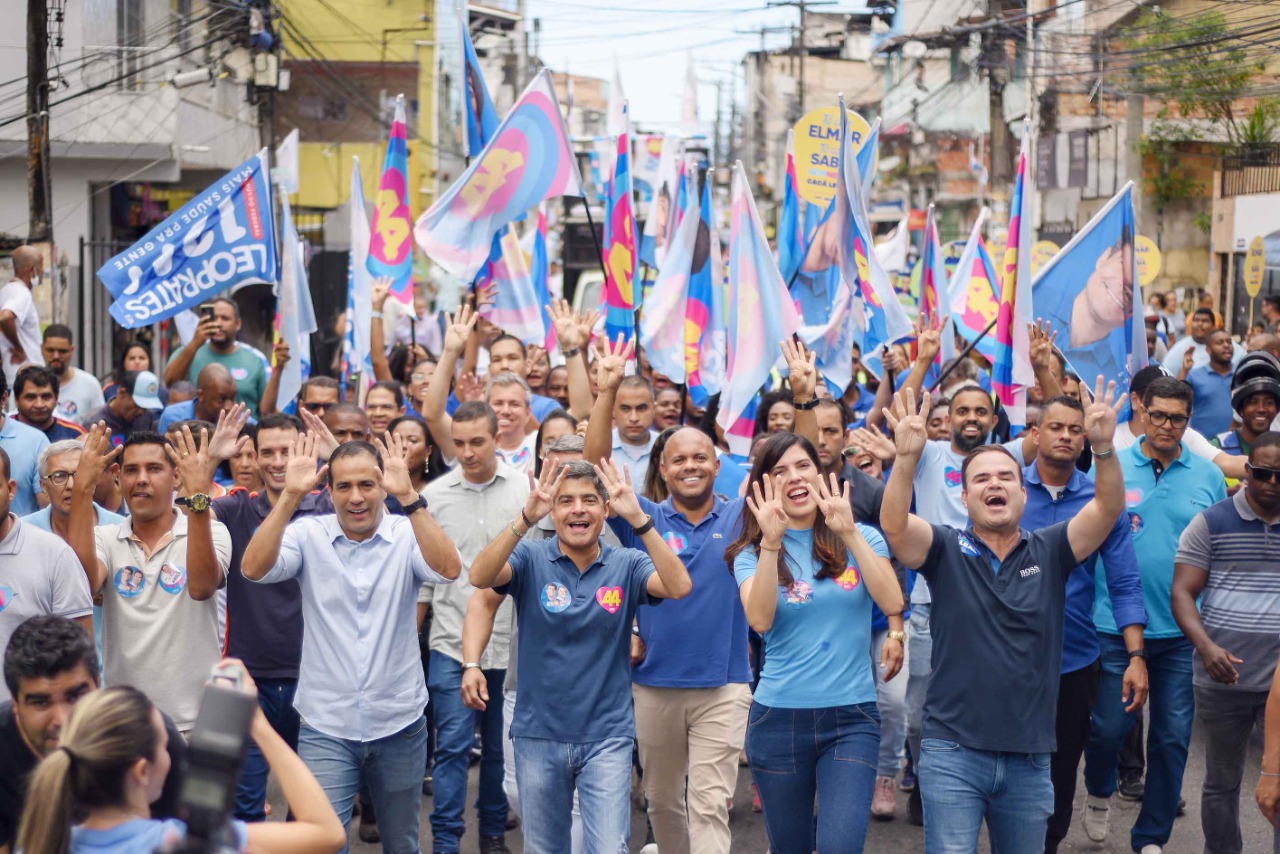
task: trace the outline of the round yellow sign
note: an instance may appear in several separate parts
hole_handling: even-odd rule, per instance
[[[808,112],[794,126],[794,156],[799,195],[806,201],[824,207],[834,198],[837,182],[837,170],[840,164],[840,120],[838,107],[826,107]],[[848,111],[848,130],[855,154],[865,144],[870,132],[870,125],[854,111]]]
[[[1060,248],[1054,241],[1042,240],[1034,244],[1032,248],[1031,261],[1031,267],[1033,278],[1042,267],[1056,255]]]
[[[1250,298],[1256,298],[1260,292],[1265,272],[1265,250],[1262,236],[1256,236],[1250,243],[1246,255],[1243,271],[1243,277],[1246,290]]]
[[[1139,284],[1144,287],[1153,283],[1159,275],[1162,267],[1162,255],[1154,241],[1144,235],[1137,235],[1134,239],[1134,245],[1135,259]]]

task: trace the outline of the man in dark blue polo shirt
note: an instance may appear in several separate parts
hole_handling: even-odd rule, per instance
[[[670,496],[659,505],[641,496],[640,508],[654,520],[657,532],[684,564],[693,582],[693,593],[679,602],[637,609],[636,620],[643,656],[632,672],[637,741],[650,822],[658,848],[665,854],[729,854],[731,841],[727,803],[734,795],[751,699],[746,619],[732,574],[726,570],[724,551],[740,531],[743,499],[727,501],[713,492],[720,465],[713,443],[703,431],[688,427],[673,432],[663,450],[660,471]],[[610,427],[615,398],[623,377],[624,359],[611,348],[597,362],[598,395],[587,430],[585,452],[590,462],[608,458],[613,445]],[[608,523],[624,547],[644,548],[626,520],[616,515]]]
[[[571,462],[558,469],[546,466],[525,507],[503,535],[486,547],[469,567],[472,586],[512,595],[518,619],[518,697],[511,729],[526,851],[569,852],[572,800],[577,789],[588,851],[625,851],[630,828],[629,786],[635,729],[630,691],[630,644],[632,620],[638,605],[686,596],[692,586],[687,570],[657,531],[654,519],[642,511],[627,478],[609,463],[601,470],[585,462]],[[600,543],[600,533],[611,510],[628,522],[648,554],[629,548],[616,549]],[[557,536],[541,542],[522,541],[524,534],[550,512]]]
[[[1037,850],[1044,844],[1047,820],[1054,807],[1049,758],[1055,747],[1055,717],[1062,652],[1066,581],[1072,569],[1103,545],[1124,505],[1124,483],[1112,444],[1119,402],[1113,406],[1114,383],[1103,393],[1101,377],[1094,399],[1085,412],[1085,430],[1095,455],[1097,474],[1096,495],[1068,522],[1029,532],[1020,527],[1026,498],[1020,462],[1001,446],[980,446],[965,457],[961,470],[962,500],[970,522],[965,530],[930,524],[909,512],[915,470],[927,443],[928,393],[918,414],[913,391],[899,392],[887,419],[894,431],[897,459],[885,491],[880,524],[896,558],[917,570],[932,586],[933,670],[924,704],[919,779],[925,810],[925,851],[975,850],[980,827],[985,818],[993,850],[1022,852]]]
[[[1045,845],[1045,854],[1054,854],[1069,830],[1079,764],[1090,733],[1090,719],[1101,676],[1100,651],[1093,615],[1096,565],[1102,556],[1107,585],[1130,658],[1123,680],[1123,694],[1132,698],[1127,707],[1137,710],[1147,695],[1147,677],[1143,647],[1143,630],[1146,620],[1140,577],[1127,514],[1120,514],[1101,548],[1071,570],[1066,582],[1066,603],[1056,722],[1057,747],[1051,760],[1051,778],[1054,790],[1054,811],[1049,821]],[[1034,531],[1072,518],[1094,497],[1094,481],[1075,467],[1085,443],[1084,408],[1076,397],[1058,396],[1043,402],[1038,423],[1031,431],[1037,459],[1023,470],[1027,497],[1021,526]]]

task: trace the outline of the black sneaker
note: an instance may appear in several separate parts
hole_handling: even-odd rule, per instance
[[[509,810],[506,817],[505,824],[505,830],[515,830],[520,824],[520,819],[514,812]]]
[[[918,785],[909,795],[907,805],[907,814],[909,823],[916,826],[923,826],[924,824],[922,801]]]
[[[1134,801],[1141,801],[1145,793],[1145,784],[1142,776],[1134,774],[1123,776],[1119,779],[1118,786],[1118,792],[1123,799]]]
[[[479,851],[483,854],[511,854],[510,850],[506,845],[504,836],[480,836]]]
[[[423,777],[422,788],[422,794],[429,797],[433,797],[433,778],[430,774]]]
[[[1181,817],[1185,816],[1186,812],[1186,803],[1185,798],[1180,797],[1176,811],[1176,817]]]
[[[375,821],[365,821],[363,814],[361,820],[358,826],[358,838],[362,841],[368,843],[380,843],[380,835],[378,827]]]

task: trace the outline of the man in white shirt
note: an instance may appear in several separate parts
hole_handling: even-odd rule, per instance
[[[24,244],[13,251],[12,258],[15,278],[0,289],[0,358],[9,387],[13,386],[18,369],[25,364],[44,364],[40,349],[39,317],[32,296],[32,291],[43,275],[43,260],[39,249]]]
[[[86,426],[88,415],[105,404],[101,385],[93,375],[72,365],[72,359],[75,353],[72,330],[64,324],[52,324],[44,330],[41,352],[45,365],[59,377],[59,387],[57,416]]]

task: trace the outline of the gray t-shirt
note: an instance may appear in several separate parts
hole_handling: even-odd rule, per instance
[[[57,412],[60,417],[86,426],[89,415],[105,404],[102,388],[96,378],[87,372],[77,368],[72,368],[73,375],[70,381],[60,384]]]

